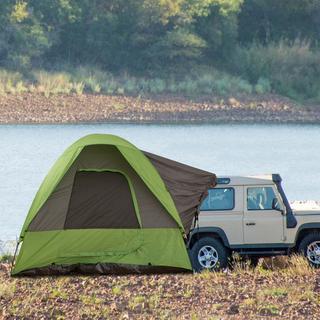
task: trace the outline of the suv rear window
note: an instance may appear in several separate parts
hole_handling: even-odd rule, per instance
[[[232,188],[215,188],[213,189],[209,189],[208,191],[208,195],[204,200],[200,208],[201,211],[211,211],[228,210],[232,210],[234,207],[234,189]]]

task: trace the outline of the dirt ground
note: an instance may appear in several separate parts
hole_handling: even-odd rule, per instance
[[[232,122],[237,123],[241,122],[288,123],[320,123],[320,107],[314,106],[298,106],[288,99],[272,95],[261,97],[220,99],[211,97],[194,100],[185,98],[169,97],[156,97],[150,98],[85,94],[79,95],[53,95],[46,97],[41,94],[26,94],[9,94],[5,96],[0,96],[0,124],[11,123],[67,123],[90,122],[174,122],[209,122],[213,123]]]
[[[303,258],[295,256],[289,259],[284,258],[277,261],[271,260],[263,261],[254,269],[246,265],[237,264],[233,270],[226,270],[222,272],[206,272],[199,274],[136,275],[117,276],[81,276],[77,275],[56,277],[14,278],[9,277],[9,264],[0,264],[0,319],[195,319],[320,319],[320,271],[310,268]]]

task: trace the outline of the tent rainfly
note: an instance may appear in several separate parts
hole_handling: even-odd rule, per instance
[[[68,148],[56,162],[44,180],[37,193],[24,223],[20,236],[20,250],[12,271],[12,275],[60,274],[72,272],[99,273],[157,272],[166,271],[192,270],[186,247],[184,237],[190,228],[194,217],[208,189],[215,185],[215,175],[156,155],[141,151],[124,139],[112,135],[96,134],[83,137]]]

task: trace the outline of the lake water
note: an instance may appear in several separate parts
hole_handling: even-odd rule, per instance
[[[17,237],[32,200],[40,184],[57,157],[62,153],[65,148],[77,139],[87,134],[94,133],[107,133],[119,135],[129,140],[141,149],[165,156],[184,163],[214,172],[218,175],[247,175],[267,173],[280,173],[284,181],[284,188],[290,200],[320,200],[320,126],[310,125],[251,125],[247,124],[235,125],[169,125],[105,124],[92,124],[88,125],[0,125],[0,241],[13,240]]]

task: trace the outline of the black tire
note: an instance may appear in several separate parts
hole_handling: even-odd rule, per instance
[[[308,261],[310,265],[316,268],[320,268],[320,264],[314,263],[308,258],[307,251],[309,245],[314,242],[317,241],[320,243],[320,233],[318,232],[314,232],[305,236],[301,241],[298,248],[298,252],[304,255]]]
[[[205,269],[209,269],[210,271],[214,270],[216,271],[227,267],[228,265],[228,252],[226,247],[217,239],[209,237],[203,237],[205,238],[201,238],[197,241],[195,243],[191,249],[189,254],[193,269],[196,272],[200,272]],[[201,254],[203,250],[202,249],[207,246],[211,247],[216,251],[217,255],[217,263],[213,266],[209,268],[204,267],[200,262],[198,258],[198,255],[201,249]]]

